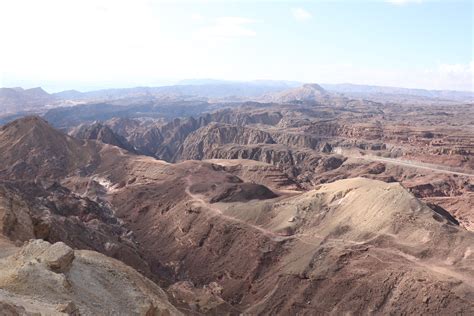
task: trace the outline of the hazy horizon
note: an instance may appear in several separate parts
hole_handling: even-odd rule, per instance
[[[384,88],[419,90],[436,91],[448,91],[464,93],[474,93],[474,90],[435,89],[397,86],[391,86],[372,84],[364,84],[348,82],[303,82],[287,80],[270,80],[266,79],[246,80],[231,80],[207,78],[184,78],[186,79],[172,80],[160,80],[150,84],[122,85],[118,85],[112,84],[108,85],[98,84],[96,85],[89,83],[84,86],[73,86],[67,85],[61,88],[61,85],[51,84],[42,85],[38,84],[15,85],[5,86],[0,86],[0,88],[21,88],[26,90],[28,89],[41,88],[48,93],[52,94],[71,90],[75,90],[81,92],[89,92],[102,90],[115,89],[149,88],[182,85],[195,85],[218,84],[238,84],[266,82],[271,82],[280,83],[289,82],[300,85],[306,84],[331,85],[345,85],[362,86]],[[183,83],[186,81],[216,81],[213,83]]]
[[[0,86],[42,87],[51,92],[74,89],[87,91],[108,88],[167,85],[185,78],[215,78],[225,80],[249,81],[257,79],[325,83],[343,83],[438,90],[474,91],[473,82],[472,1],[454,1],[398,0],[360,1],[235,1],[231,2],[190,0],[185,1],[119,0],[78,1],[48,0],[43,1],[19,0],[0,2],[0,33],[4,42],[12,45],[0,52]]]

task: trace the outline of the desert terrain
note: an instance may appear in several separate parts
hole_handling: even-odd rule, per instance
[[[388,95],[335,92],[313,83],[297,87],[259,88],[236,98],[231,87],[205,87],[146,90],[118,90],[85,94],[67,92],[46,98],[75,106],[42,107],[3,116],[0,138],[0,313],[11,315],[89,315],[122,313],[129,315],[231,315],[448,314],[473,314],[474,310],[474,110],[472,99],[431,97],[405,95],[403,103],[398,92]]]
[[[474,315],[474,1],[382,0],[373,1],[165,0],[28,0],[0,1],[0,179],[0,316],[349,316]]]

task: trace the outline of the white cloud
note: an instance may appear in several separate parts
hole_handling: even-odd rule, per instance
[[[298,21],[305,21],[311,19],[312,17],[311,13],[306,10],[302,8],[292,8],[291,11],[294,18]]]
[[[204,16],[200,15],[202,14],[197,13],[193,13],[191,14],[191,18],[193,21],[200,22],[201,22],[205,20]]]
[[[474,91],[474,61],[469,62],[471,63],[465,64],[439,64],[436,70],[428,73],[433,77],[433,82],[440,87],[448,85],[453,87],[453,89]]]
[[[196,39],[205,40],[209,40],[213,41],[218,40],[222,40],[245,37],[254,37],[258,33],[249,26],[258,22],[258,21],[242,17],[220,17],[213,20],[211,24],[200,28],[194,33]]]
[[[391,4],[398,5],[403,5],[411,3],[421,3],[425,0],[386,0],[386,2]]]
[[[474,71],[474,61],[472,61],[468,64],[439,64],[439,71],[442,73],[452,75],[468,74],[472,74]]]

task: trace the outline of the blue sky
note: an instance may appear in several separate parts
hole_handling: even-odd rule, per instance
[[[86,90],[97,88],[164,84],[187,78],[209,78],[237,80],[274,79],[327,83],[340,83],[344,82],[437,89],[473,90],[473,12],[472,1],[387,0],[371,1],[217,1],[81,0],[17,0],[0,2],[0,35],[11,49],[0,51],[0,78],[2,86],[42,86],[51,91],[73,88]]]

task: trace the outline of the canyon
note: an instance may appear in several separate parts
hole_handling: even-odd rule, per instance
[[[107,104],[93,102],[54,109],[6,122],[0,129],[0,312],[14,315],[43,314],[95,315],[103,311],[133,315],[225,315],[402,314],[469,314],[474,312],[474,211],[474,110],[472,103],[456,100],[413,104],[376,101],[328,91],[313,83],[299,87],[242,96],[247,101],[200,100],[160,99],[159,105],[138,105],[144,96],[110,97]]]

